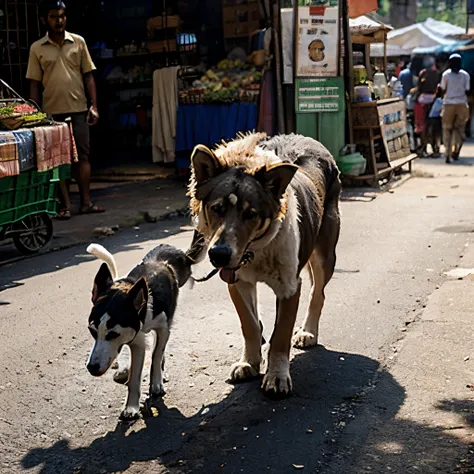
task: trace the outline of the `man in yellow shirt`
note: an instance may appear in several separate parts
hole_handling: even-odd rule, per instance
[[[78,153],[79,163],[73,163],[73,174],[79,186],[81,201],[80,213],[95,213],[105,211],[102,207],[94,205],[90,199],[90,183],[91,169],[89,161],[89,126],[97,123],[98,119],[96,88],[93,72],[95,68],[84,39],[80,36],[66,31],[66,6],[62,1],[46,0],[41,5],[41,19],[47,28],[47,35],[31,46],[26,78],[30,80],[30,95],[32,100],[39,103],[40,83],[43,87],[43,111],[54,116],[55,120],[63,121],[70,116]],[[63,207],[58,214],[59,218],[68,219],[72,216],[67,182],[60,182],[63,200]],[[91,103],[89,108],[85,92],[85,86]]]

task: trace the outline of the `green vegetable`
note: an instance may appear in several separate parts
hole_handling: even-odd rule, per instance
[[[6,107],[4,107],[0,108],[0,117],[3,117],[12,115],[14,112],[14,107],[8,106]]]
[[[23,118],[25,122],[31,122],[44,120],[47,116],[47,114],[38,112],[39,113],[36,113],[24,116]]]

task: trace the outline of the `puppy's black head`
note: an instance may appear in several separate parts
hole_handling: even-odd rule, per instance
[[[148,289],[146,281],[142,278],[135,283],[125,280],[114,282],[105,262],[101,267],[95,278],[92,294],[93,307],[89,319],[89,330],[95,341],[87,366],[92,375],[103,375],[114,361],[123,345],[132,342],[144,321],[148,298]]]
[[[144,260],[144,263],[150,264],[163,263],[167,263],[172,269],[177,281],[179,287],[181,287],[188,281],[191,276],[191,267],[195,262],[190,254],[186,253],[179,249],[171,245],[165,244],[161,244],[151,251]]]

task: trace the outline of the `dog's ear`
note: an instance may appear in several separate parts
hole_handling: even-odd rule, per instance
[[[298,166],[288,163],[279,163],[267,168],[263,168],[256,173],[255,177],[261,182],[264,187],[270,191],[274,198],[279,200],[283,195],[292,179],[298,169]]]
[[[101,295],[111,287],[113,283],[113,279],[108,266],[106,263],[103,263],[95,277],[92,292],[92,303],[95,304]]]
[[[202,145],[197,145],[194,149],[191,159],[197,186],[200,186],[215,176],[221,171],[221,167],[217,158],[211,150]]]
[[[132,302],[133,305],[137,312],[141,313],[141,311],[146,305],[148,301],[148,286],[144,278],[140,278],[128,292],[128,297]]]

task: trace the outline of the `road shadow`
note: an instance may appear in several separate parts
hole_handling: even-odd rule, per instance
[[[59,252],[52,252],[29,257],[11,264],[4,265],[0,264],[0,292],[21,284],[20,282],[35,276],[48,274],[63,269],[79,265],[84,262],[96,259],[97,258],[86,253],[87,244],[64,249]],[[91,242],[96,242],[103,245],[114,254],[120,252],[128,252],[143,249],[143,242],[162,239],[185,232],[182,227],[189,224],[189,220],[185,218],[177,218],[166,221],[160,221],[155,224],[147,224],[140,226],[140,230],[129,229],[107,238],[92,239]]]
[[[390,393],[393,388],[393,380],[384,373],[381,378],[377,391],[364,409],[358,420],[359,425],[366,424],[373,427],[370,432],[357,426],[348,425],[348,432],[341,441],[340,459],[335,461],[325,474],[364,474],[368,472],[380,473],[388,471],[398,473],[420,472],[424,474],[435,474],[474,473],[474,443],[469,441],[471,437],[465,430],[474,427],[474,400],[469,399],[459,400],[444,400],[435,405],[435,409],[456,414],[455,422],[444,424],[438,422],[435,414],[431,418],[432,424],[417,423],[404,417],[393,419],[393,406],[396,402],[390,399]],[[353,466],[348,472],[347,466]]]
[[[35,469],[43,474],[104,473],[123,472],[136,463],[148,463],[146,469],[166,467],[167,472],[200,472],[204,473],[225,472],[288,472],[303,464],[308,472],[317,472],[323,462],[331,457],[337,439],[344,428],[356,415],[367,391],[379,373],[391,378],[379,365],[377,361],[363,356],[334,351],[319,347],[313,350],[297,354],[292,361],[294,396],[280,401],[269,400],[259,390],[260,380],[235,386],[233,390],[219,402],[209,406],[192,416],[186,417],[177,409],[169,408],[161,401],[157,406],[159,416],[145,418],[145,428],[133,433],[120,423],[115,430],[95,439],[89,446],[73,448],[67,440],[61,440],[47,448],[37,448],[30,450],[21,462],[23,469]],[[396,414],[405,397],[403,388],[393,381],[391,417]]]

